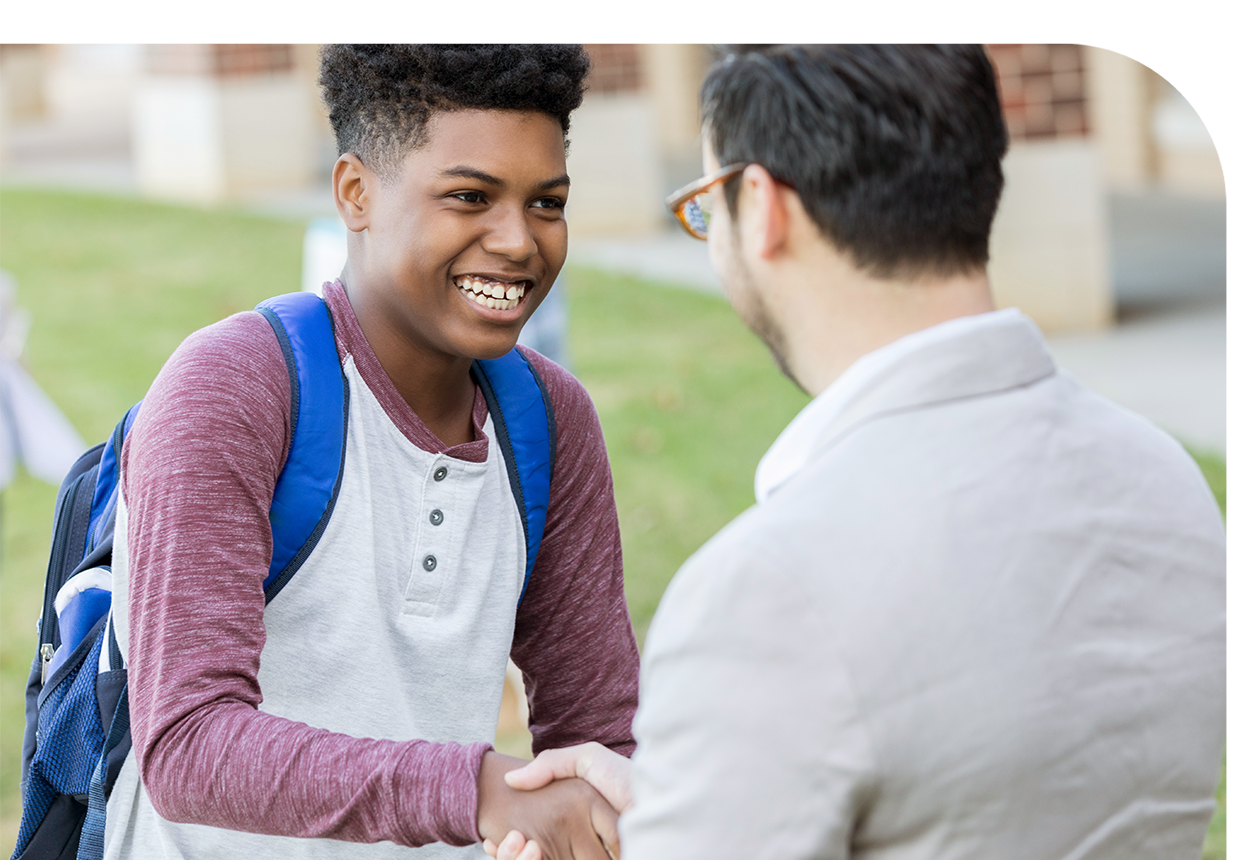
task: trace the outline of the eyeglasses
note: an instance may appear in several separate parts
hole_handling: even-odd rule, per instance
[[[747,168],[750,163],[736,163],[725,167],[708,176],[702,177],[676,191],[666,199],[666,203],[687,233],[698,240],[707,240],[711,210],[711,196],[709,192],[717,185],[734,177]]]

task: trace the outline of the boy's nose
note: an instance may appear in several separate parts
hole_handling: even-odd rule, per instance
[[[529,258],[538,252],[538,246],[526,217],[525,213],[501,211],[491,224],[491,228],[483,239],[483,247],[490,253],[504,256],[513,261],[520,262]]]

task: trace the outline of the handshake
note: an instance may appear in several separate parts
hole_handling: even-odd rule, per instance
[[[621,853],[617,830],[617,817],[633,804],[630,789],[630,760],[595,742],[542,753],[531,763],[490,751],[484,757],[479,775],[478,827],[487,854],[499,860],[596,860],[608,856],[617,860]]]

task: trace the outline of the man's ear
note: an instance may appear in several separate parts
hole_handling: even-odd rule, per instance
[[[740,196],[739,219],[751,228],[748,232],[752,246],[759,256],[766,259],[773,258],[788,245],[789,214],[783,198],[783,186],[762,166],[753,163],[744,170]]]
[[[378,180],[377,176],[367,169],[356,155],[345,153],[336,162],[333,169],[333,189],[336,207],[346,227],[353,232],[360,232],[368,227],[370,195],[369,186]]]

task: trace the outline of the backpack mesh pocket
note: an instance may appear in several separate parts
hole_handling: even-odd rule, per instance
[[[47,692],[40,706],[36,749],[32,761],[23,805],[24,811],[15,856],[19,855],[34,835],[58,796],[67,795],[85,799],[95,767],[101,757],[105,739],[97,693],[97,669],[104,638],[102,630],[95,637],[91,647],[75,655],[76,663],[66,671],[57,673],[60,677],[55,687]]]

